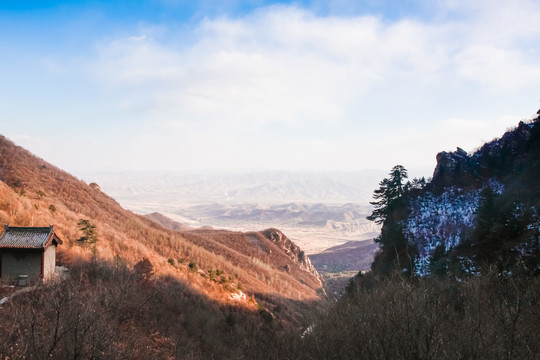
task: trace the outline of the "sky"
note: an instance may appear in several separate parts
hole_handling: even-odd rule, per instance
[[[177,171],[260,171],[269,170],[314,171],[389,169],[398,163],[410,169],[425,169],[427,177],[434,167],[436,153],[461,147],[470,152],[523,120],[532,119],[540,106],[540,2],[536,0],[399,0],[314,0],[292,1],[237,0],[15,1],[0,1],[0,133],[40,157],[73,174],[100,170]]]

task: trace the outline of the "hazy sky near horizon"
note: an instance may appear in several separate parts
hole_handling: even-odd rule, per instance
[[[314,0],[290,1],[239,0],[43,1],[1,1],[0,11],[0,133],[48,161],[74,174],[104,169],[201,171],[206,170],[338,170],[389,169],[397,163],[410,168],[433,169],[437,152],[455,150],[456,145],[470,151],[525,119],[531,119],[540,105],[540,2],[536,0],[425,0],[391,1]]]

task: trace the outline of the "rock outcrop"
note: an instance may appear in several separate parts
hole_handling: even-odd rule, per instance
[[[300,269],[308,272],[312,274],[318,278],[321,283],[323,282],[322,277],[317,271],[311,262],[308,256],[295,244],[289,239],[278,229],[271,228],[263,231],[262,230],[262,234],[280,248],[290,257],[293,262],[297,263]]]
[[[511,169],[517,169],[527,166],[528,156],[527,148],[531,137],[534,126],[540,118],[536,118],[533,122],[527,123],[521,121],[516,128],[509,130],[501,137],[485,144],[471,155],[459,147],[455,152],[441,152],[436,155],[437,163],[430,186],[435,192],[440,193],[447,187],[477,188],[485,185],[489,179],[495,179],[499,181],[504,181]]]
[[[469,166],[470,158],[467,153],[461,148],[459,146],[455,152],[445,152],[445,151],[438,153],[436,157],[437,161],[437,164],[433,174],[432,185],[438,188],[442,188],[455,183],[456,179],[462,177],[467,171]]]

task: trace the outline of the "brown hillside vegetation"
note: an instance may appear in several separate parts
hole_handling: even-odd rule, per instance
[[[121,261],[131,268],[144,258],[149,260],[157,276],[166,276],[185,282],[197,292],[219,303],[233,303],[253,308],[253,302],[245,300],[234,300],[231,295],[242,289],[248,296],[264,302],[267,307],[293,308],[283,316],[300,315],[302,311],[299,301],[318,301],[322,292],[322,283],[319,276],[309,263],[309,259],[278,230],[250,233],[243,233],[212,230],[201,230],[181,232],[167,229],[150,220],[123,209],[116,201],[102,192],[96,184],[87,184],[17,146],[4,137],[0,137],[0,223],[16,226],[47,226],[53,223],[57,232],[66,242],[59,249],[59,260],[68,267],[81,259],[90,259],[92,252],[77,245],[76,240],[82,236],[77,224],[80,219],[87,219],[96,226],[98,235],[98,258],[111,262]]]
[[[289,328],[261,307],[256,313],[245,307],[219,304],[209,301],[189,284],[172,277],[145,278],[144,273],[133,271],[120,262],[112,264],[94,259],[90,262],[78,262],[71,267],[70,277],[62,281],[52,282],[15,293],[0,308],[0,359],[197,359],[251,359],[256,357],[248,356],[260,346],[271,350],[269,343],[275,343],[275,336]]]

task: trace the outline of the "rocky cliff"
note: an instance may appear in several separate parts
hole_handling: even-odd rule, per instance
[[[263,231],[262,233],[266,238],[270,240],[284,252],[300,269],[308,272],[314,276],[318,279],[321,287],[323,283],[323,279],[312,264],[308,256],[295,244],[289,239],[279,230],[271,228]]]
[[[471,155],[459,148],[454,152],[442,152],[437,155],[437,162],[432,181],[421,191],[412,191],[407,196],[406,215],[398,221],[407,245],[408,256],[414,263],[410,268],[422,275],[438,272],[458,271],[477,272],[483,266],[497,266],[501,269],[523,264],[529,270],[537,272],[540,258],[540,117],[527,122],[520,122],[517,127],[508,131],[501,137],[485,144]]]
[[[469,188],[482,186],[491,179],[504,180],[524,167],[528,166],[530,151],[535,145],[531,140],[533,130],[538,121],[537,117],[531,122],[520,122],[516,128],[508,131],[501,137],[485,144],[471,155],[459,147],[455,152],[441,152],[436,155],[437,163],[431,183],[433,190],[441,190],[447,187],[454,187],[459,186]]]

